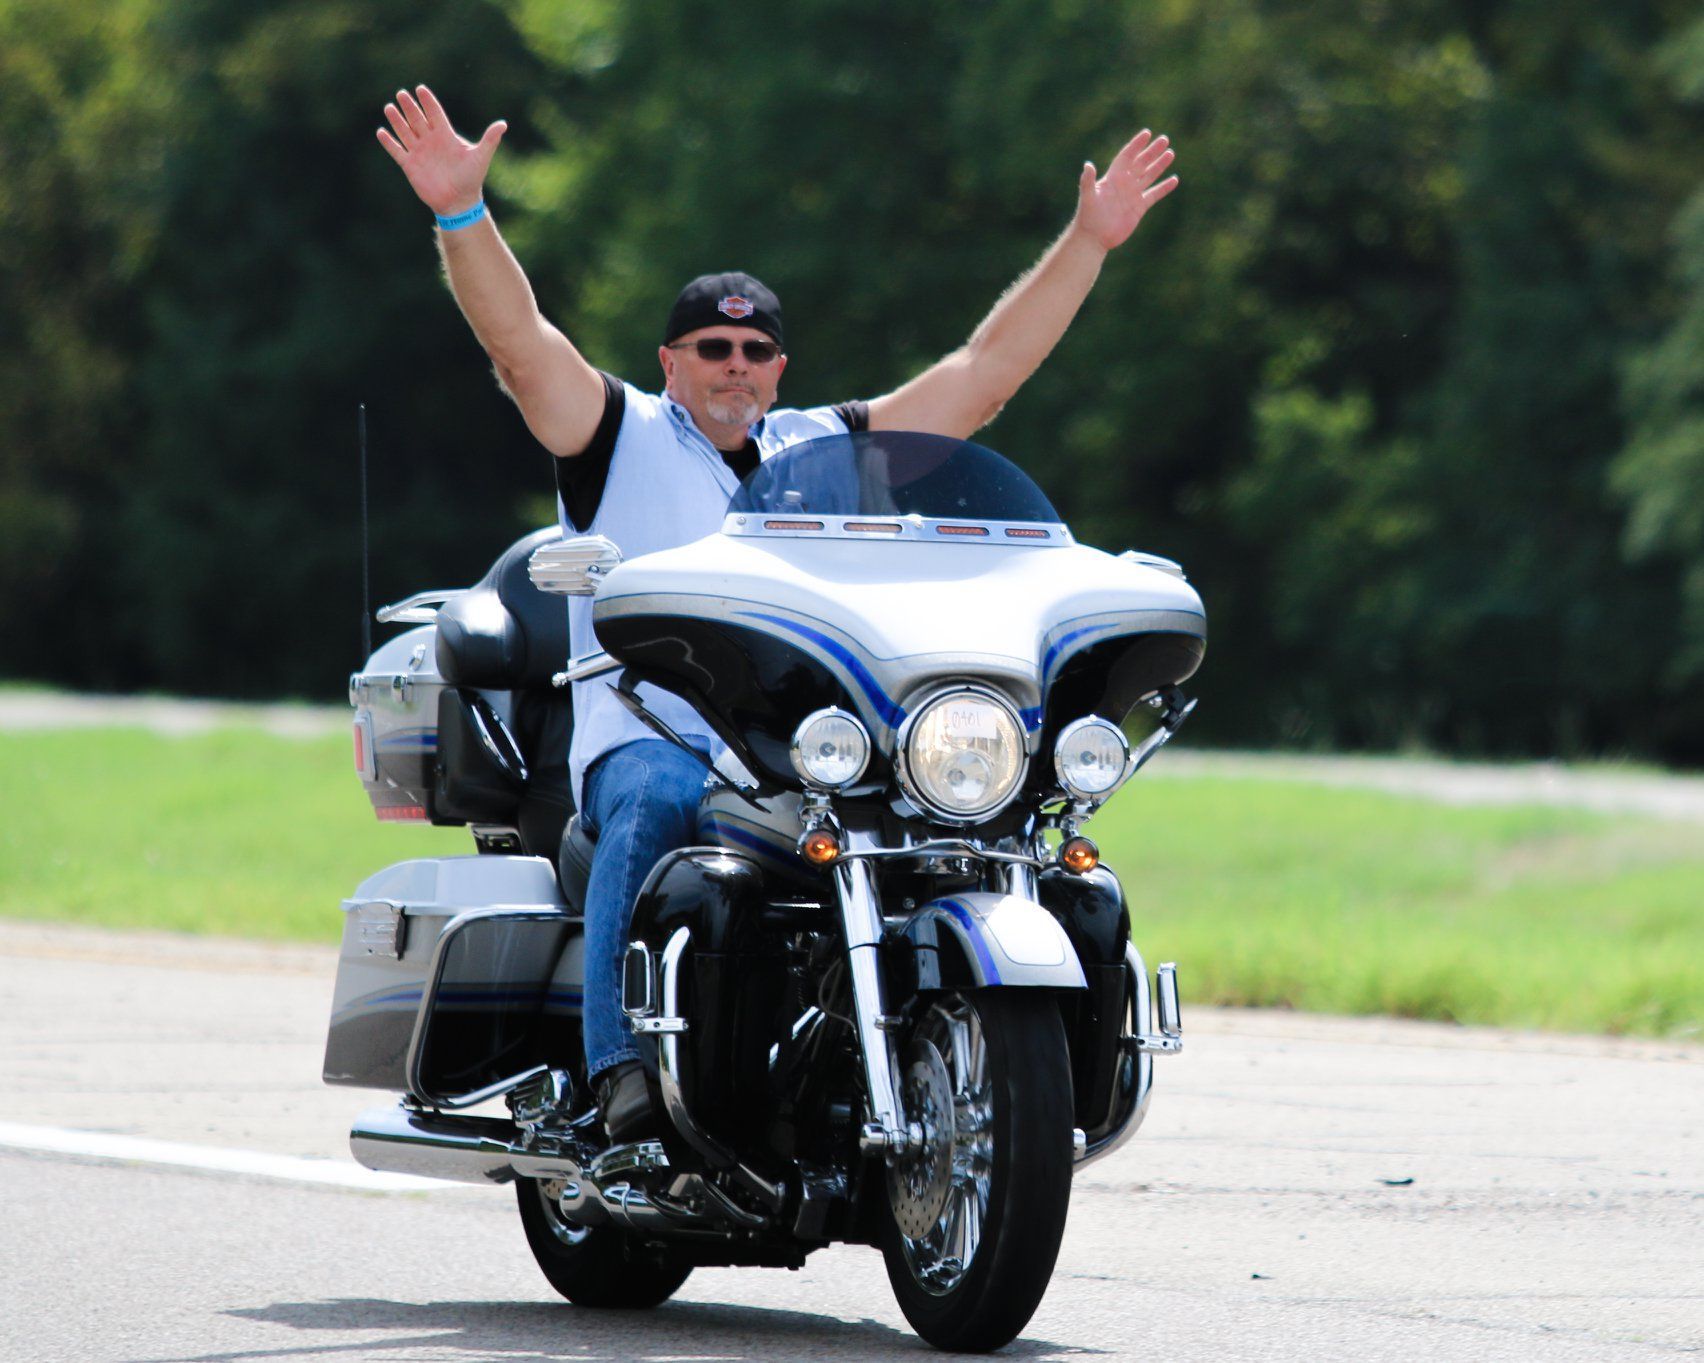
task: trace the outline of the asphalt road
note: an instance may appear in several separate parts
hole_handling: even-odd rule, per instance
[[[1633,1360],[1704,1351],[1704,1046],[1509,1033],[1425,1024],[1187,1008],[1185,1053],[1162,1061],[1152,1112],[1138,1139],[1079,1178],[1062,1258],[1047,1300],[1008,1357],[1205,1360]],[[102,1360],[296,1360],[837,1359],[928,1356],[897,1313],[875,1252],[845,1247],[814,1256],[803,1271],[700,1270],[668,1306],[640,1315],[582,1313],[558,1301],[532,1267],[506,1190],[354,1191],[255,1173],[225,1173],[19,1148],[18,1131],[95,1131],[215,1149],[341,1162],[349,1116],[375,1095],[324,1089],[317,1077],[333,964],[327,952],[0,925],[0,1359],[45,1363]]]

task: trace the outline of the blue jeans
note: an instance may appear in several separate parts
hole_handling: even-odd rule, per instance
[[[589,767],[583,781],[582,820],[597,837],[585,902],[586,936],[583,1026],[588,1078],[639,1055],[621,1007],[621,969],[636,899],[649,872],[666,852],[697,842],[697,813],[706,780],[706,767],[670,742],[659,739],[638,739],[603,754]]]

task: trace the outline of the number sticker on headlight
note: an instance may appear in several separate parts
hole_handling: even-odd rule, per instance
[[[996,739],[998,734],[994,710],[985,703],[978,706],[948,703],[946,710],[943,727],[947,736],[954,738],[977,739]]]

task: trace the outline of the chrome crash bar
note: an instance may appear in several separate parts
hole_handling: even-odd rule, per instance
[[[658,1037],[658,1080],[666,1116],[679,1134],[713,1170],[725,1172],[776,1212],[785,1202],[786,1188],[761,1176],[699,1123],[686,1099],[686,1060],[680,1038],[691,1031],[691,1023],[681,1010],[681,978],[685,955],[691,946],[691,930],[684,926],[676,929],[662,951],[660,966],[654,966],[649,948],[641,940],[630,943],[622,975],[623,1010],[635,1035]],[[630,990],[638,992],[638,998],[629,997]]]
[[[1174,1054],[1182,1050],[1181,1021],[1175,963],[1163,963],[1157,971],[1155,989],[1151,991],[1145,962],[1133,943],[1126,943],[1125,968],[1131,1006],[1131,1026],[1137,1030],[1153,1025],[1154,992],[1158,995],[1158,1031],[1151,1033],[1138,1030],[1120,1036],[1119,1076],[1105,1133],[1091,1143],[1085,1139],[1079,1145],[1075,1160],[1079,1167],[1110,1155],[1123,1146],[1140,1129],[1151,1096],[1153,1055]]]

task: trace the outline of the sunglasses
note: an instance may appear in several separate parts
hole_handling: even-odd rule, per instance
[[[694,348],[699,358],[708,362],[723,362],[732,355],[735,343],[727,338],[707,338],[691,342],[678,342],[667,345],[668,349]],[[764,365],[774,362],[782,353],[781,347],[773,342],[764,340],[746,340],[739,343],[744,357],[751,364]]]

